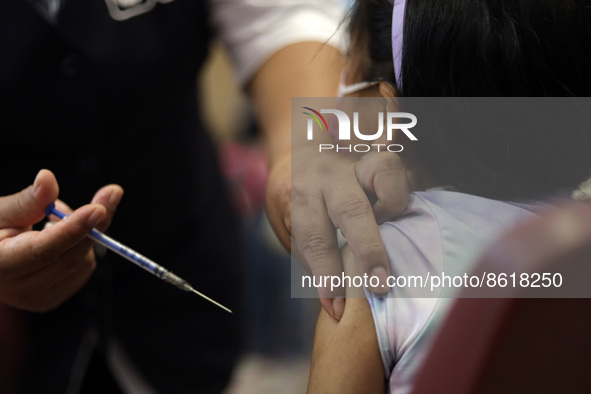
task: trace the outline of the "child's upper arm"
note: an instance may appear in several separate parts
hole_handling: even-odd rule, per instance
[[[376,393],[383,394],[385,390],[385,381],[376,332],[370,308],[361,288],[347,289],[347,298],[342,319],[338,322],[329,315],[322,309],[317,322],[308,393]],[[356,271],[353,256],[345,246],[342,255],[346,275],[355,275]]]

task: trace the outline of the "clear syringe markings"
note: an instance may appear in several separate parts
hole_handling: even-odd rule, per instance
[[[230,313],[233,313],[230,309],[201,293],[196,290],[186,281],[153,261],[93,228],[88,236],[97,243],[116,253],[144,269],[159,278],[185,291],[192,292],[207,300]],[[45,211],[46,216],[54,215],[60,219],[64,219],[67,215],[56,209],[55,204],[51,203]]]

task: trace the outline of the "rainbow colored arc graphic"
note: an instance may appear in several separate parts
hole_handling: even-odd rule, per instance
[[[313,114],[306,112],[301,112],[313,118],[317,123],[320,126],[321,130],[325,130],[322,124],[323,123],[326,128],[328,132],[328,128],[327,123],[324,118],[320,113],[313,109],[308,107],[301,107],[303,108],[312,112],[313,112]],[[322,123],[319,121],[322,120]]]

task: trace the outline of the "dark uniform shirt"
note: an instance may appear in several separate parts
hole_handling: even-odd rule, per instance
[[[1,166],[0,196],[13,193],[29,185],[40,168],[53,170],[60,185],[60,198],[74,208],[89,202],[96,190],[106,183],[119,183],[126,192],[108,234],[182,276],[201,291],[232,308],[237,306],[238,251],[234,218],[227,206],[224,191],[217,171],[214,151],[199,121],[195,77],[204,59],[209,38],[207,5],[199,0],[139,1],[127,8],[114,0],[65,1],[55,18],[44,16],[27,0],[4,0],[0,2],[0,146]],[[164,393],[219,392],[227,381],[237,348],[238,328],[235,318],[205,301],[162,282],[113,254],[107,253],[87,287],[54,312],[29,315],[29,350],[23,383],[27,392],[63,393],[70,381],[74,363],[90,326],[98,335],[98,349],[104,351],[114,337],[147,380]]]

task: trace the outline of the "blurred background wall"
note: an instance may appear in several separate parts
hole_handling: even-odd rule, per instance
[[[277,240],[268,222],[264,209],[264,198],[268,168],[264,152],[259,143],[259,133],[254,115],[247,99],[235,82],[229,57],[221,45],[213,44],[210,58],[200,77],[201,97],[203,116],[208,125],[218,149],[220,166],[236,209],[242,220],[245,255],[244,296],[244,330],[243,335],[244,353],[226,394],[302,393],[306,391],[315,322],[319,309],[319,302],[315,299],[292,299],[290,287],[290,257]]]

